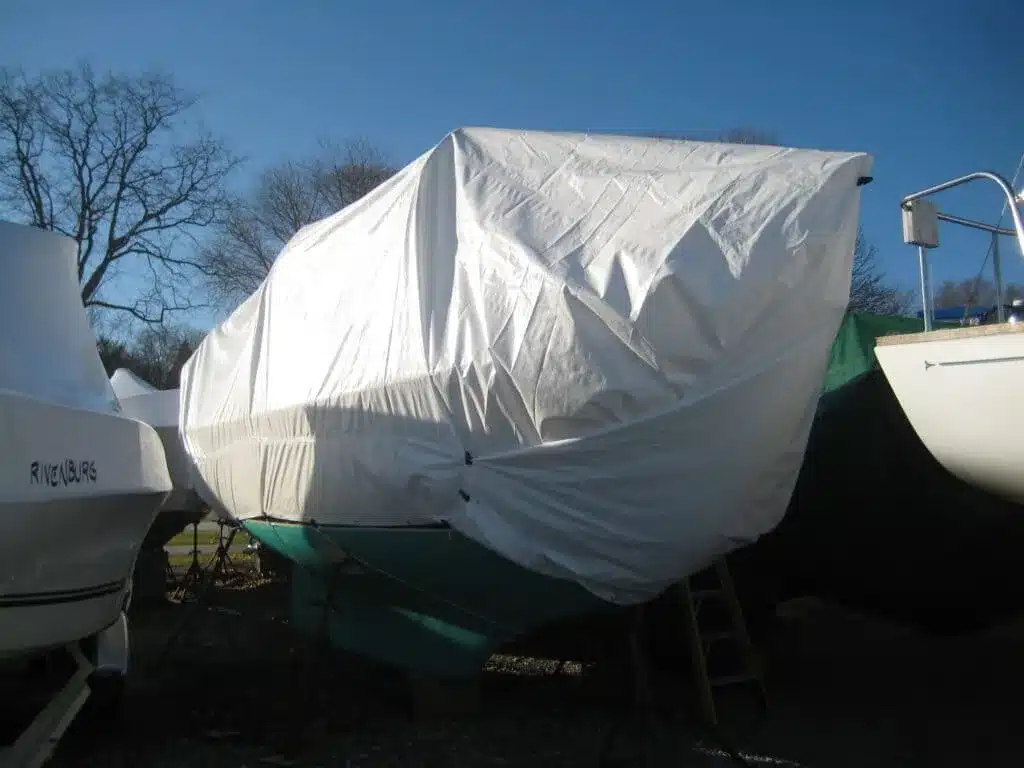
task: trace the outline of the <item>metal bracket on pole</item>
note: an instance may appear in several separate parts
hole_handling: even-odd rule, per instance
[[[993,263],[997,297],[997,318],[1000,323],[1005,322],[1002,269],[998,240],[1001,235],[1016,236],[1022,257],[1024,257],[1024,221],[1018,206],[1018,197],[1007,180],[999,174],[986,171],[980,171],[966,175],[907,196],[900,202],[903,214],[904,241],[919,247],[920,282],[922,295],[922,311],[925,332],[932,330],[933,320],[929,287],[927,248],[934,248],[938,246],[937,222],[941,220],[970,228],[990,232],[992,237]],[[1013,224],[1013,229],[1006,229],[981,222],[941,213],[931,203],[926,203],[923,199],[942,191],[979,179],[987,179],[998,185],[1006,197]]]
[[[987,179],[997,184],[1003,192],[1006,198],[1013,223],[1013,230],[1006,233],[1015,234],[1021,249],[1022,257],[1024,257],[1024,221],[1018,208],[1017,197],[1008,181],[1001,174],[985,171],[980,171],[966,175],[907,196],[901,202],[901,206],[904,210],[908,209],[913,201],[933,195],[937,193],[966,183],[974,180]],[[960,224],[990,231],[997,229],[985,223],[940,215],[942,219]]]

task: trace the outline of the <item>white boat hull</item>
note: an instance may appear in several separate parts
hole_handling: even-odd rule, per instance
[[[93,635],[116,622],[130,590],[130,576],[143,540],[171,486],[159,438],[153,428],[124,416],[54,405],[12,392],[0,392],[0,451],[7,459],[0,468],[0,658],[34,653]]]
[[[975,486],[1018,503],[1024,503],[1024,443],[1019,439],[1024,425],[1024,410],[1021,406],[1024,377],[1024,327],[1007,324],[966,328],[945,329],[926,333],[879,338],[875,354],[910,423],[925,446],[950,473]]]

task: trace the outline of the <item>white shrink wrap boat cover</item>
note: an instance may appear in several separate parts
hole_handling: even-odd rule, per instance
[[[33,227],[0,220],[0,390],[12,391],[54,404],[103,412],[118,412],[119,406],[98,353],[97,344],[82,303],[77,266],[77,244],[71,237]]]
[[[119,367],[110,378],[110,382],[125,415],[159,428],[168,427],[179,427],[180,393],[178,389],[160,390],[127,369]]]
[[[833,340],[848,301],[861,180],[871,169],[868,155],[674,140],[488,129],[459,129],[360,201],[300,231],[286,244],[264,284],[201,344],[182,374],[181,429],[209,502],[234,516],[360,526],[409,526],[442,522],[528,569],[574,581],[613,603],[638,602],[774,527],[785,512],[801,463]]]
[[[119,400],[135,396],[160,391],[155,387],[126,368],[117,368],[110,378],[111,385]]]
[[[179,429],[180,409],[180,389],[160,390],[126,368],[118,368],[110,378],[111,385],[118,398],[123,414],[155,428],[163,444],[168,469],[175,492],[169,495],[164,504],[164,509],[200,509],[200,500],[194,489],[194,473],[191,460],[184,448]]]

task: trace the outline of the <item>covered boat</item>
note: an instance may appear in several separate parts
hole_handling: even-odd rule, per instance
[[[140,603],[159,603],[165,600],[169,577],[173,577],[165,546],[188,526],[198,524],[208,510],[193,486],[190,461],[182,443],[178,426],[179,416],[179,389],[160,390],[126,368],[118,368],[110,378],[110,383],[124,413],[153,427],[161,440],[173,488],[167,496],[146,536],[133,574],[136,600]]]
[[[110,378],[111,385],[124,413],[153,427],[162,441],[173,488],[162,505],[159,515],[150,530],[145,542],[147,548],[163,546],[187,526],[201,519],[205,511],[205,505],[194,489],[189,459],[182,443],[178,426],[179,416],[179,389],[160,390],[125,368],[118,368]]]
[[[0,656],[45,650],[94,634],[116,621],[129,593],[129,578],[143,539],[171,486],[161,443],[153,428],[123,415],[104,372],[79,292],[73,239],[27,226],[0,222],[0,263],[3,267],[0,343],[3,347],[0,383],[3,453],[9,459],[0,471],[0,623]]]
[[[118,691],[128,663],[128,623],[124,613],[131,595],[131,574],[143,540],[171,485],[161,443],[152,427],[123,415],[105,374],[81,299],[76,258],[77,243],[63,235],[0,221],[0,454],[5,458],[0,467],[0,662],[10,662],[67,648],[78,663],[78,673],[0,760],[13,765],[33,765],[54,746],[49,722],[58,732],[65,727],[92,689],[108,681],[107,691]]]
[[[872,161],[862,154],[643,138],[464,128],[454,132],[364,199],[302,230],[286,245],[264,284],[201,344],[182,372],[181,431],[206,499],[301,566],[294,580],[299,622],[316,623],[312,606],[330,593],[332,637],[346,648],[440,675],[474,672],[496,646],[545,621],[606,606],[637,604],[773,528],[783,516],[798,473],[833,342],[848,299],[860,194]]]

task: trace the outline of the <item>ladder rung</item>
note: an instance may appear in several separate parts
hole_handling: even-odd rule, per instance
[[[682,599],[690,641],[692,662],[694,666],[700,693],[703,715],[710,726],[718,723],[715,710],[714,689],[737,684],[757,684],[764,703],[764,687],[743,616],[742,608],[725,558],[715,562],[714,567],[708,570],[708,576],[717,576],[717,587],[710,579],[696,578],[705,572],[692,576],[682,582]],[[708,658],[714,650],[716,641],[730,641],[738,647],[740,669],[731,674],[709,675]],[[728,612],[729,627],[725,628],[722,623],[712,622],[717,625],[715,629],[702,630],[700,617],[702,600],[722,601]],[[694,580],[701,582],[700,586],[695,585]]]
[[[713,686],[723,686],[751,682],[756,682],[758,679],[755,675],[740,673],[732,675],[725,675],[709,679],[709,683]]]

